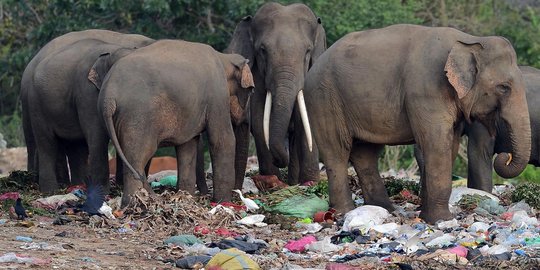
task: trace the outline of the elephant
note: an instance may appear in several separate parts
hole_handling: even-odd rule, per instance
[[[145,166],[159,146],[175,146],[177,156],[178,176],[177,188],[185,190],[193,194],[195,190],[195,167],[199,136],[204,130],[208,133],[213,173],[214,188],[213,201],[230,201],[234,184],[234,169],[235,139],[232,124],[242,122],[250,95],[243,95],[252,91],[254,84],[247,58],[234,54],[222,54],[205,44],[176,40],[161,40],[139,49],[116,62],[105,78],[98,98],[98,111],[103,118],[111,139],[120,157],[124,162],[124,183],[122,201],[122,207],[129,204],[131,195],[141,188],[150,190],[144,172]]]
[[[468,159],[468,179],[467,183],[468,187],[483,190],[487,192],[491,192],[493,188],[492,175],[493,168],[491,163],[494,153],[509,152],[510,147],[508,139],[508,128],[502,123],[502,119],[498,119],[494,136],[491,135],[488,129],[479,123],[475,122],[465,128],[465,133],[468,137],[467,153]],[[528,163],[538,167],[540,164],[540,109],[537,104],[540,104],[540,70],[533,67],[521,66],[520,67],[526,88],[526,98],[530,117],[531,137],[531,154]]]
[[[73,183],[78,183],[88,176],[103,184],[104,190],[109,191],[108,178],[107,159],[108,135],[100,117],[97,113],[98,81],[91,82],[87,78],[88,71],[101,54],[106,54],[108,61],[98,68],[100,72],[105,72],[115,61],[135,48],[145,46],[155,41],[140,35],[123,34],[105,30],[87,30],[78,32],[72,32],[56,38],[42,48],[26,67],[21,84],[21,95],[23,118],[23,127],[28,155],[28,170],[38,172],[40,191],[51,193],[58,188],[57,179],[67,178],[66,153],[68,157]]]
[[[456,155],[463,124],[470,121],[478,121],[490,128],[495,128],[495,120],[498,116],[511,132],[507,135],[512,143],[508,153],[501,153],[496,157],[494,167],[498,174],[504,177],[514,177],[524,169],[529,159],[530,147],[530,127],[523,79],[517,65],[516,53],[509,41],[501,37],[476,37],[452,28],[429,27],[403,24],[347,34],[335,43],[322,54],[307,74],[305,85],[305,99],[315,140],[322,160],[326,167],[329,181],[330,204],[340,212],[346,212],[354,207],[347,179],[347,167],[350,160],[360,178],[365,202],[392,210],[393,208],[377,168],[377,157],[384,145],[417,144],[425,159],[425,169],[421,176],[422,182],[421,194],[422,210],[419,217],[430,223],[451,218],[448,203],[451,191],[451,175],[452,163]]]
[[[249,59],[255,83],[255,91],[250,101],[251,132],[255,141],[260,171],[264,175],[276,175],[281,178],[278,167],[288,166],[288,179],[291,184],[319,179],[318,154],[316,145],[312,142],[307,113],[303,110],[304,106],[302,88],[303,90],[305,74],[326,48],[326,35],[320,19],[305,4],[293,4],[286,6],[276,3],[267,3],[260,7],[254,16],[245,16],[237,26],[230,43],[225,52],[240,54]],[[245,154],[236,159],[244,163],[238,163],[235,188],[241,188],[246,166],[249,132],[246,124],[241,133],[236,135],[246,139],[244,144],[236,147],[246,149]],[[303,103],[296,103],[297,99]]]

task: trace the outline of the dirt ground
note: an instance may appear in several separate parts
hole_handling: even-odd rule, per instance
[[[19,227],[15,221],[10,221],[0,226],[0,255],[10,252],[14,252],[51,261],[43,265],[27,265],[15,263],[5,264],[0,264],[0,268],[15,269],[29,268],[36,269],[173,269],[173,264],[167,265],[153,258],[159,254],[157,248],[160,244],[151,237],[146,237],[141,233],[135,232],[128,234],[115,233],[107,229],[95,229],[84,227],[74,226],[74,224],[60,225],[52,225],[52,218],[44,217],[30,219],[37,225],[29,228]],[[23,249],[30,244],[44,242],[48,245],[42,249]],[[27,243],[15,240],[17,236],[26,236],[32,238],[32,243]]]

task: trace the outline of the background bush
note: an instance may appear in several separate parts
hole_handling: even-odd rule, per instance
[[[0,5],[0,133],[4,134],[9,147],[24,145],[20,120],[19,88],[21,76],[27,63],[42,46],[55,37],[68,32],[92,28],[102,28],[127,33],[138,33],[157,39],[165,38],[182,39],[210,44],[218,50],[225,48],[238,21],[244,16],[255,13],[258,7],[266,1],[260,0],[142,0],[135,1],[114,0],[1,0]],[[377,1],[363,0],[322,0],[290,1],[280,1],[281,3],[304,2],[322,18],[327,34],[328,46],[347,33],[370,28],[376,28],[398,23],[410,23],[434,26],[451,26],[475,35],[503,35],[512,42],[517,52],[520,64],[540,67],[540,1],[524,0],[384,0]],[[411,146],[403,146],[385,150],[381,163],[382,169],[415,168]],[[467,173],[462,154],[455,167],[459,174]],[[539,179],[537,170],[526,169],[526,178]]]

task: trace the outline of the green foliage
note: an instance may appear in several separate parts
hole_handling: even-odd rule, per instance
[[[21,122],[22,122],[20,113],[17,110],[10,115],[0,115],[0,132],[4,137],[4,139],[7,143],[7,147],[14,147],[24,145],[24,139]]]
[[[531,165],[527,165],[527,166],[523,172],[518,177],[518,178],[540,184],[540,168],[536,168],[535,166]]]
[[[315,185],[311,186],[307,188],[307,194],[312,194],[324,199],[328,199],[329,197],[329,191],[328,180],[321,180]]]
[[[20,125],[19,91],[21,77],[26,65],[38,50],[53,38],[71,31],[95,28],[107,29],[121,32],[142,34],[157,39],[165,38],[190,40],[210,44],[220,51],[226,47],[239,20],[246,15],[254,15],[256,11],[266,0],[234,0],[224,1],[202,0],[144,0],[136,1],[114,0],[1,0],[0,8],[0,133],[3,133],[10,147],[23,145],[22,129]],[[303,0],[322,20],[327,36],[327,42],[329,46],[344,35],[350,32],[382,27],[393,24],[404,23],[454,27],[474,35],[502,35],[509,39],[516,50],[520,64],[540,67],[540,10],[539,6],[515,5],[506,0],[406,0],[384,0],[380,1],[358,0]],[[381,171],[400,168],[415,169],[412,147],[404,146],[386,149],[379,163]],[[460,156],[454,166],[454,172],[460,175],[466,175],[466,161]],[[521,176],[527,179],[538,180],[533,169],[527,169]],[[295,0],[279,0],[284,4],[299,2]],[[169,150],[161,150],[160,154],[174,154]],[[252,143],[249,152],[254,155]]]
[[[524,182],[516,187],[516,189],[512,192],[511,196],[512,202],[518,202],[524,200],[532,207],[540,209],[540,184],[529,182]]]
[[[393,196],[398,194],[403,190],[405,189],[410,191],[417,195],[419,194],[420,190],[420,186],[419,182],[406,180],[390,178],[386,179],[385,180],[385,184],[387,192],[389,196]]]

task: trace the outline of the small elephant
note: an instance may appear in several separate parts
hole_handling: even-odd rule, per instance
[[[178,175],[178,188],[195,193],[195,166],[199,136],[204,130],[208,132],[210,153],[212,160],[214,187],[213,200],[218,201],[227,201],[231,199],[231,192],[234,186],[234,170],[235,140],[232,123],[241,122],[250,95],[239,95],[253,90],[254,84],[248,61],[240,55],[219,53],[208,45],[176,40],[161,40],[138,50],[119,60],[110,70],[99,95],[98,108],[119,156],[124,162],[124,194],[122,198],[122,206],[128,205],[131,194],[143,187],[149,190],[144,171],[145,166],[159,146],[175,146],[177,155]]]
[[[491,128],[495,127],[494,119],[500,117],[511,132],[507,135],[512,143],[508,151],[497,156],[494,166],[498,174],[504,177],[514,177],[524,169],[529,159],[530,147],[530,128],[524,84],[517,62],[515,51],[509,41],[500,37],[476,37],[451,28],[442,28],[411,25],[393,25],[386,28],[350,33],[333,44],[315,63],[306,77],[305,96],[311,123],[322,160],[326,166],[329,180],[330,204],[340,212],[345,212],[354,208],[347,179],[347,165],[351,161],[361,181],[365,202],[393,209],[377,167],[378,154],[385,145],[411,144],[416,142],[425,159],[421,194],[422,206],[420,217],[430,223],[451,218],[448,203],[451,191],[451,171],[464,122],[474,120],[479,121]]]
[[[511,152],[511,145],[509,139],[507,126],[504,124],[503,119],[498,119],[494,136],[491,135],[486,127],[479,123],[475,122],[465,128],[465,133],[468,137],[468,146],[467,150],[468,160],[468,187],[483,190],[487,192],[491,192],[493,188],[492,175],[492,158],[494,153]],[[524,66],[519,66],[526,86],[526,96],[530,118],[531,132],[531,154],[528,163],[538,167],[540,164],[540,105],[540,74],[540,70],[532,67]]]
[[[108,191],[107,150],[108,136],[100,116],[97,113],[98,86],[87,80],[88,71],[100,54],[108,53],[109,62],[100,71],[104,72],[117,59],[135,48],[150,44],[155,40],[139,35],[123,34],[105,30],[87,30],[78,32],[72,32],[56,38],[42,48],[26,67],[21,82],[21,92],[23,127],[28,155],[28,170],[38,172],[40,190],[44,192],[52,192],[58,188],[57,179],[67,179],[66,153],[69,159],[72,181],[76,184],[88,176],[104,184],[104,188]]]
[[[312,141],[307,118],[307,113],[304,109],[303,95],[304,79],[307,72],[314,62],[326,48],[326,35],[320,19],[316,17],[312,10],[304,4],[293,4],[286,6],[276,3],[265,3],[254,15],[243,18],[236,28],[226,53],[237,53],[249,59],[254,77],[256,88],[250,103],[251,132],[255,140],[260,171],[264,175],[280,175],[278,167],[288,166],[288,181],[292,184],[319,179],[318,154],[316,146]],[[236,188],[241,188],[247,159],[247,150],[243,156],[236,158],[243,163],[237,165]],[[238,136],[249,138],[248,128]]]

